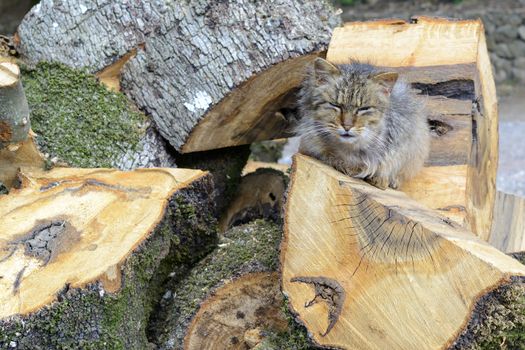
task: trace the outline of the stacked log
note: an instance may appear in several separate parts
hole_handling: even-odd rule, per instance
[[[486,45],[483,26],[480,20],[462,21],[450,21],[442,19],[419,17],[410,22],[391,20],[349,23],[335,30],[327,54],[327,59],[335,63],[347,63],[351,59],[368,62],[396,71],[426,98],[432,135],[431,150],[426,166],[419,176],[402,188],[411,197],[453,219],[484,239],[489,240],[492,221],[492,214],[496,192],[495,183],[498,156],[497,111],[496,92]]]
[[[211,176],[199,170],[171,169],[148,169],[126,172],[107,169],[82,169],[56,168],[49,172],[30,171],[20,173],[21,188],[14,190],[2,199],[0,210],[1,227],[5,228],[0,239],[0,348],[39,349],[66,348],[147,348],[148,342],[145,330],[149,314],[158,297],[158,288],[165,276],[161,275],[163,264],[183,264],[197,260],[216,239]]]

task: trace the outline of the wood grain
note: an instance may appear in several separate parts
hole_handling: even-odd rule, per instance
[[[432,133],[431,152],[425,165],[437,171],[425,170],[403,188],[408,195],[422,201],[430,207],[442,211],[461,224],[484,239],[489,240],[495,194],[495,180],[498,156],[497,107],[495,88],[485,40],[483,25],[479,20],[456,21],[423,17],[418,17],[409,23],[401,20],[389,20],[347,23],[344,27],[335,29],[327,54],[327,59],[338,64],[347,63],[352,59],[368,62],[400,73],[401,77],[412,85],[426,101]],[[381,51],[389,54],[378,55]],[[446,185],[450,178],[450,188]]]
[[[57,293],[67,285],[74,289],[95,281],[101,281],[106,292],[116,292],[120,287],[120,265],[148,236],[163,217],[170,196],[176,191],[185,187],[207,174],[198,170],[176,169],[143,169],[132,172],[122,172],[109,169],[88,169],[56,168],[48,172],[31,169],[20,174],[22,189],[12,191],[2,199],[0,210],[0,302],[0,319],[15,314],[27,314],[55,300]]]
[[[348,177],[313,159],[296,154],[285,212],[285,233],[281,251],[282,289],[289,297],[291,308],[301,322],[305,324],[315,342],[324,346],[345,349],[445,349],[453,343],[469,321],[474,305],[485,294],[504,283],[512,276],[525,276],[525,267],[443,216],[410,199],[401,192],[390,190],[382,191],[359,180]]]

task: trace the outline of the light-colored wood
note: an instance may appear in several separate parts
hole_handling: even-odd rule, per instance
[[[480,20],[452,21],[442,19],[419,17],[410,23],[400,20],[385,20],[347,23],[344,27],[335,29],[327,54],[327,59],[338,64],[347,63],[352,59],[368,62],[397,71],[426,97],[429,120],[433,130],[430,156],[426,164],[432,169],[425,170],[403,189],[408,195],[423,202],[433,209],[447,208],[449,216],[485,240],[489,240],[495,192],[495,180],[498,156],[497,111],[495,87],[486,45],[483,26]],[[450,176],[450,189],[445,188]],[[445,189],[446,195],[441,194],[441,189]]]
[[[492,226],[492,230],[489,243],[501,250],[507,253],[518,253],[525,252],[525,198],[504,192],[498,191],[496,197],[494,209],[494,217]]]
[[[467,176],[467,209],[471,229],[486,241],[490,240],[493,210],[496,193],[496,177],[498,161],[498,150],[499,146],[498,135],[498,111],[496,89],[486,43],[483,26],[480,22],[481,27],[477,55],[477,61],[478,79],[476,79],[476,93],[478,97],[473,106],[473,122],[476,126],[473,133],[474,140],[470,158]]]
[[[124,55],[118,60],[114,63],[106,67],[102,70],[96,74],[96,75],[100,82],[106,86],[109,89],[113,91],[120,91],[120,86],[121,72],[124,65],[131,59],[136,56],[137,52],[137,48],[133,48],[131,51]],[[144,49],[144,44],[138,46],[139,48]]]
[[[176,169],[143,169],[132,172],[122,172],[109,169],[88,169],[56,168],[47,173],[33,169],[20,174],[21,189],[11,191],[9,195],[2,198],[0,209],[0,286],[0,319],[15,314],[26,314],[52,302],[59,291],[68,285],[74,289],[95,281],[101,281],[105,292],[115,292],[121,287],[120,266],[127,256],[144,241],[163,217],[169,199],[174,192],[187,186],[207,173],[198,170]]]
[[[3,149],[0,149],[0,182],[4,183],[9,188],[15,184],[19,168],[33,168],[40,169],[44,168],[45,162],[44,157],[40,152],[37,146],[34,133],[30,132],[29,137],[24,141],[11,147],[7,147]]]
[[[204,116],[202,121],[193,129],[182,148],[183,153],[192,152],[251,143],[257,141],[291,136],[294,116],[287,116],[280,110],[287,109],[293,109],[296,99],[295,94],[303,79],[306,67],[323,53],[317,53],[290,59],[274,66],[252,78],[232,92]]]
[[[188,350],[215,349],[235,349],[244,350],[250,342],[248,338],[253,338],[248,334],[262,330],[284,331],[289,326],[281,309],[282,296],[279,286],[279,274],[275,272],[264,272],[262,273],[251,273],[229,282],[220,288],[202,304],[198,312],[194,317],[184,341],[184,349]],[[255,346],[263,339],[260,337],[250,344]],[[237,338],[237,342],[231,340]]]
[[[351,49],[352,58],[364,61],[369,61],[373,64],[387,66],[414,66],[419,67],[426,66],[473,63],[477,61],[479,35],[482,29],[478,20],[461,21],[451,21],[443,19],[418,17],[416,23],[408,23],[402,20],[382,20],[366,22],[355,22],[347,23],[344,27],[335,29],[332,38],[327,56],[327,60],[335,62],[348,60],[348,54]]]
[[[466,165],[453,165],[451,166],[434,166],[423,168],[421,172],[409,182],[403,184],[400,190],[408,194],[411,198],[416,200],[426,206],[434,209],[458,223],[462,225],[466,225],[467,219],[466,207],[463,199],[465,198],[465,181]]]
[[[384,191],[371,186],[362,181],[345,176],[316,160],[302,155],[295,155],[285,214],[285,232],[281,250],[282,286],[299,321],[305,324],[314,341],[319,344],[344,349],[445,349],[455,341],[469,321],[476,302],[490,291],[507,282],[511,276],[525,276],[525,266],[496,249],[448,219],[410,199],[402,192],[389,189]]]
[[[12,86],[19,81],[20,73],[20,69],[15,63],[11,62],[0,62],[0,88]]]

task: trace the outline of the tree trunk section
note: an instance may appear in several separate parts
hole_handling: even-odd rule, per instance
[[[509,288],[523,291],[524,266],[491,246],[449,219],[408,198],[404,193],[392,190],[382,191],[359,180],[348,177],[314,159],[301,155],[295,156],[285,213],[285,234],[281,249],[282,287],[298,320],[306,326],[314,342],[323,346],[347,349],[434,349],[469,343],[468,339],[460,336],[471,322],[477,322],[473,310],[482,310],[485,301],[499,288]],[[517,314],[508,313],[503,326],[512,327]],[[523,309],[523,297],[514,299],[514,307]]]
[[[496,197],[494,209],[494,221],[492,227],[492,231],[489,243],[501,250],[508,253],[514,253],[525,252],[525,198],[504,192],[498,191]]]
[[[431,152],[425,168],[418,176],[402,188],[409,196],[440,212],[464,226],[485,240],[489,240],[495,194],[495,183],[498,153],[498,136],[497,131],[498,119],[496,93],[486,46],[483,26],[480,20],[456,21],[418,17],[407,23],[401,20],[390,20],[349,23],[335,30],[327,54],[327,59],[335,63],[348,63],[350,58],[365,61],[396,70],[428,101],[429,121],[432,133]]]
[[[333,28],[341,22],[329,1],[296,1],[220,2],[204,0],[185,2],[158,1],[153,3],[117,2],[107,1],[79,5],[73,0],[59,2],[44,0],[25,17],[18,31],[20,53],[30,62],[57,61],[75,67],[88,67],[113,87],[119,86],[143,110],[152,116],[161,134],[178,151],[184,153],[248,144],[254,141],[286,136],[295,119],[294,107],[295,93],[302,79],[305,66],[326,50]],[[121,75],[120,85],[113,79]]]
[[[9,62],[0,62],[0,149],[4,148],[8,146],[22,142],[27,139],[30,126],[29,115],[29,109],[25,94],[20,79],[20,69],[16,64]]]
[[[183,169],[146,169],[128,172],[105,169],[82,169],[56,168],[49,172],[24,172],[20,174],[21,188],[3,197],[0,209],[0,226],[2,230],[0,245],[0,348],[36,349],[75,348],[112,349],[116,348],[145,349],[148,345],[145,331],[151,310],[158,297],[159,282],[164,279],[162,265],[165,261],[173,262],[173,267],[196,260],[216,239],[212,186],[210,176],[202,171]]]
[[[279,286],[277,271],[278,261],[278,251],[281,234],[280,228],[273,223],[258,220],[248,224],[232,228],[222,237],[219,245],[213,252],[193,268],[188,275],[168,293],[174,297],[163,305],[164,314],[159,317],[155,329],[158,349],[251,349],[261,342],[278,341],[270,338],[284,338],[293,331],[288,329],[288,323],[282,309],[283,301]]]

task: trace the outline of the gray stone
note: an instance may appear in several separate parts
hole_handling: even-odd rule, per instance
[[[515,57],[513,53],[510,49],[509,45],[506,43],[499,43],[501,44],[497,44],[494,51],[500,57],[507,58],[511,59]]]
[[[505,81],[509,78],[509,75],[507,71],[500,69],[494,69],[494,79],[496,83],[501,83]]]
[[[518,31],[517,27],[508,24],[499,27],[494,31],[493,37],[497,43],[510,41],[515,39],[518,35]]]
[[[518,28],[518,34],[520,38],[520,39],[525,40],[525,25],[523,25]]]
[[[516,80],[520,82],[525,82],[525,70],[519,69],[517,68],[513,68],[512,71],[512,77]]]
[[[510,53],[511,51],[513,57],[521,57],[525,56],[525,42],[516,40],[516,41],[513,42],[509,44],[509,45]]]
[[[522,69],[525,70],[525,57],[519,57],[515,59],[513,63],[514,67],[518,69]]]
[[[518,14],[515,13],[513,14],[508,15],[507,19],[507,23],[508,23],[513,26],[519,26],[522,22],[522,17]],[[502,13],[503,16],[507,15],[503,13]]]

